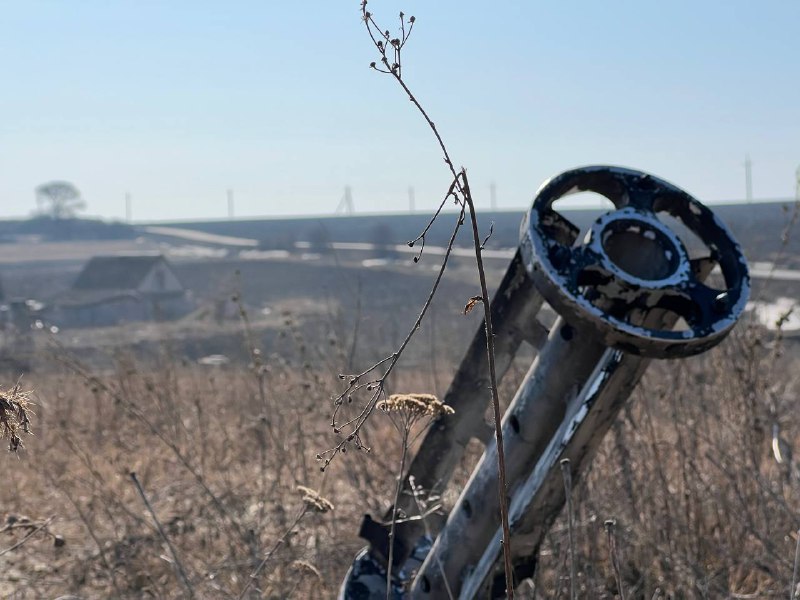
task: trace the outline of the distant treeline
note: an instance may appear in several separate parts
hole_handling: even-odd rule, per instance
[[[131,239],[137,236],[136,229],[127,224],[119,222],[109,222],[92,219],[68,218],[56,219],[49,216],[39,216],[24,220],[12,220],[0,221],[0,242],[15,242],[19,236],[37,236],[44,240],[57,241],[82,240],[98,240]]]

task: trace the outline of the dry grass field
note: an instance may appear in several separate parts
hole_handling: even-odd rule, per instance
[[[214,325],[198,313],[178,323],[89,330],[67,330],[36,341],[35,369],[21,380],[23,389],[32,389],[32,435],[22,435],[23,450],[0,455],[0,598],[332,598],[361,541],[356,535],[362,514],[383,515],[391,501],[400,458],[400,439],[387,417],[376,413],[363,435],[372,452],[347,451],[323,473],[314,456],[336,443],[329,425],[333,397],[340,392],[338,375],[390,353],[409,326],[430,283],[430,271],[391,267],[380,271],[333,262],[323,264],[191,261],[177,264],[181,277],[203,299],[240,294],[250,326],[237,319]],[[653,364],[605,441],[590,469],[573,489],[579,597],[614,598],[619,595],[604,522],[615,519],[614,539],[625,598],[789,598],[800,519],[798,463],[778,465],[772,452],[774,427],[791,447],[799,442],[800,347],[796,338],[760,328],[747,317],[718,349],[689,360]],[[389,392],[429,392],[442,396],[481,315],[460,315],[464,300],[474,294],[474,277],[466,264],[452,270],[428,320],[389,383]],[[568,530],[563,515],[545,540],[531,598],[569,598]],[[454,502],[481,450],[475,445],[443,497],[445,508]],[[520,357],[504,381],[501,397],[507,402],[530,361],[530,352]],[[224,352],[232,361],[219,367],[197,364],[199,355]],[[755,292],[794,294],[795,288],[784,282]],[[16,374],[7,373],[4,390],[16,384]]]
[[[5,519],[0,552],[0,596],[11,598],[54,598],[67,593],[82,598],[184,598],[238,598],[261,562],[267,559],[244,598],[330,598],[360,543],[355,535],[362,513],[381,514],[388,506],[399,455],[399,442],[388,420],[377,414],[366,435],[366,443],[379,440],[372,452],[341,455],[323,475],[313,456],[333,443],[327,423],[335,374],[346,359],[346,344],[332,337],[320,345],[305,339],[288,315],[281,327],[283,344],[281,354],[253,354],[251,364],[212,368],[186,364],[167,353],[138,362],[120,353],[113,369],[94,370],[64,350],[43,374],[26,378],[27,386],[35,383],[33,436],[24,436],[25,451],[3,456],[3,483],[0,494]],[[586,476],[575,489],[581,597],[612,598],[616,592],[602,523],[615,518],[622,576],[627,598],[781,598],[789,596],[799,515],[797,473],[775,463],[771,448],[772,425],[777,423],[790,444],[797,441],[798,362],[783,353],[785,342],[756,328],[742,327],[730,340],[703,358],[653,365]],[[567,597],[566,523],[558,522],[542,551],[536,597]],[[392,389],[418,391],[422,379],[445,385],[450,364],[441,364],[437,374],[405,369],[392,382]],[[471,465],[466,463],[445,502],[452,502]],[[150,513],[130,475],[134,472],[154,512]],[[175,556],[163,540],[154,516],[174,548]],[[506,379],[520,378],[524,364]]]

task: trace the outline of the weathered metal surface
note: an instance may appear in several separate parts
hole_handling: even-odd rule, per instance
[[[590,166],[563,173],[543,183],[523,224],[520,248],[526,265],[538,289],[555,309],[577,327],[592,331],[602,343],[631,353],[660,358],[686,356],[704,351],[718,343],[728,334],[744,310],[749,292],[749,280],[746,263],[740,247],[723,223],[707,208],[681,189],[652,175],[620,167]],[[572,241],[575,227],[551,207],[556,199],[581,191],[592,191],[607,197],[619,209],[602,216],[590,230],[586,243],[574,247]],[[718,291],[697,280],[687,268],[687,253],[678,237],[658,220],[657,212],[665,212],[679,220],[710,249],[712,259],[718,262],[726,287]],[[631,311],[644,311],[661,307],[675,313],[686,321],[689,329],[648,328],[630,321]],[[646,277],[639,277],[625,263],[636,265],[630,258],[642,253],[642,246],[660,247],[664,261],[662,268]],[[608,241],[622,238],[625,233],[631,234],[619,250],[613,251]],[[640,245],[630,243],[630,239],[639,237]]]
[[[503,421],[506,473],[510,493],[526,477],[563,421],[568,406],[580,392],[606,348],[578,331],[560,318],[553,327],[547,342],[534,362],[505,414]],[[484,549],[500,525],[497,485],[498,475],[497,449],[494,439],[487,447],[464,490],[452,510],[446,524],[418,573],[412,593],[415,598],[447,598],[447,585],[457,595],[465,575],[464,569],[477,560],[476,549]]]
[[[434,423],[427,432],[412,462],[404,480],[404,490],[409,491],[409,478],[413,477],[416,485],[431,493],[439,493],[445,489],[470,440],[476,438],[485,443],[491,437],[492,429],[485,424],[483,416],[490,399],[485,329],[482,323],[475,335],[445,396],[444,402],[454,408],[455,413]],[[544,300],[537,294],[517,252],[492,300],[492,319],[495,333],[496,369],[498,379],[502,380],[521,344],[525,341],[538,348],[545,342],[548,332],[535,318]],[[371,543],[369,549],[358,556],[355,563],[369,563],[363,570],[370,571],[373,563],[385,565],[387,560],[389,528],[366,515],[360,534]],[[396,525],[394,556],[395,567],[403,565],[420,538],[426,533],[422,521],[405,521]],[[402,514],[415,515],[418,510],[412,494],[402,493],[398,507]],[[350,570],[340,593],[341,598],[359,598],[348,590],[363,589],[354,578],[354,572]],[[373,597],[385,597],[385,578],[372,589]],[[443,519],[429,518],[428,526],[437,531]],[[390,522],[391,510],[384,516],[384,522]]]
[[[543,184],[523,224],[521,245],[493,301],[499,375],[504,374],[523,339],[542,347],[503,418],[513,560],[517,576],[532,575],[541,540],[565,502],[559,461],[567,457],[575,479],[596,450],[619,410],[645,371],[650,357],[674,357],[696,354],[722,341],[740,316],[748,297],[748,272],[739,246],[713,214],[685,192],[651,175],[616,167],[583,167],[560,175]],[[492,439],[446,522],[427,522],[429,533],[439,533],[431,548],[421,520],[399,523],[394,547],[396,598],[495,597],[503,595],[503,578],[498,576],[498,562],[502,551],[497,490],[497,449]],[[417,486],[434,493],[443,491],[470,438],[486,441],[491,431],[483,421],[489,383],[485,354],[485,333],[480,327],[444,400],[456,409],[455,415],[436,423],[428,433],[404,481],[413,476]],[[361,532],[370,542],[350,571],[340,598],[385,598],[385,578],[376,576],[376,570],[385,569],[389,530],[367,516]],[[599,217],[581,243],[576,243],[579,230],[552,209],[553,200],[586,189],[608,197],[618,209]],[[675,216],[711,250],[708,257],[691,259],[678,235],[656,217],[659,211]],[[561,314],[543,346],[544,331],[536,318],[543,296]],[[725,288],[717,291],[703,282],[717,264],[724,280]],[[413,494],[404,494],[399,507],[405,516],[417,513]],[[671,330],[681,317],[688,328]]]
[[[561,460],[568,459],[573,483],[579,479],[583,468],[592,458],[618,414],[649,365],[650,359],[608,348],[604,353],[582,390],[567,406],[565,417],[527,478],[514,491],[510,499],[509,518],[515,564],[535,564],[536,555],[545,535],[565,504],[566,496],[561,469]],[[500,542],[503,533],[498,526],[485,548],[483,554],[465,576],[461,587],[460,598],[469,599],[483,595],[491,589],[500,557]],[[646,325],[663,328],[675,325],[676,315],[662,311],[652,311],[646,321]],[[700,261],[692,264],[694,275],[702,282],[711,273],[712,263]]]

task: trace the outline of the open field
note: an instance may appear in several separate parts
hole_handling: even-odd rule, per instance
[[[33,389],[33,436],[24,436],[20,455],[3,454],[0,493],[0,598],[54,598],[68,594],[85,598],[332,598],[361,541],[356,534],[363,514],[383,515],[391,502],[400,456],[400,439],[386,416],[376,413],[364,436],[372,452],[347,451],[322,474],[315,455],[336,443],[329,425],[332,398],[341,390],[338,373],[355,371],[393,352],[412,323],[434,280],[435,255],[413,266],[407,256],[380,257],[345,251],[314,253],[304,250],[250,257],[220,244],[181,241],[161,235],[146,238],[135,246],[170,252],[177,275],[196,297],[198,309],[179,321],[36,334],[32,371],[23,377],[22,388]],[[627,598],[789,598],[800,517],[800,479],[795,467],[777,464],[772,451],[773,426],[792,447],[800,443],[800,340],[791,332],[769,331],[747,316],[730,338],[708,354],[688,360],[653,364],[605,441],[595,462],[574,489],[580,598],[615,598],[617,591],[602,523],[616,518],[620,571]],[[461,314],[466,300],[478,292],[473,261],[461,256],[449,268],[431,312],[388,385],[391,392],[429,392],[442,396],[482,316]],[[28,256],[20,247],[0,272],[6,294],[40,298],[68,289],[87,256],[125,246],[71,243]],[[779,240],[788,216],[779,210],[768,231],[746,222],[731,223],[751,257],[792,270],[799,266],[795,237]],[[536,598],[569,597],[568,530],[563,518],[554,525],[540,554]],[[766,303],[798,297],[799,281],[755,279],[753,297]],[[453,504],[481,449],[476,441],[442,498],[445,508]],[[501,398],[506,403],[530,363],[532,351],[524,351],[503,381]],[[221,320],[211,318],[211,305],[235,296],[234,313]],[[490,287],[496,286],[507,263],[499,259],[488,262]],[[209,233],[249,237],[224,222]],[[198,358],[225,354],[226,364],[199,364]],[[366,238],[330,239],[344,243],[373,243]],[[8,372],[3,387],[13,386],[17,375]],[[508,247],[499,232],[495,248]]]

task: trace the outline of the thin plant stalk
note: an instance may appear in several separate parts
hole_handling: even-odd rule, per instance
[[[421,502],[420,497],[421,486],[418,488],[415,484],[413,476],[410,476],[410,481],[411,491],[417,510],[418,514],[422,517],[421,520],[426,534],[429,538],[433,538],[432,532],[426,517],[432,510],[422,504],[428,504]],[[444,584],[449,600],[454,600],[454,596],[447,579],[439,557],[437,555],[436,561],[442,576],[442,580]]]
[[[577,600],[576,567],[574,529],[574,518],[572,498],[572,478],[571,473],[570,460],[565,458],[561,462],[561,467],[567,505],[568,528],[569,548],[570,572],[570,596],[571,600]]]
[[[400,18],[402,39],[392,39],[388,32],[378,26],[371,13],[367,11],[367,1],[361,0],[362,17],[369,35],[380,54],[382,67],[378,67],[376,63],[371,64],[372,68],[382,73],[390,74],[398,83],[425,120],[440,146],[446,164],[453,178],[453,182],[446,198],[453,195],[462,207],[462,216],[465,206],[469,209],[477,267],[484,310],[484,322],[487,344],[487,355],[490,379],[490,389],[495,426],[495,435],[498,454],[498,488],[501,522],[503,534],[502,544],[507,598],[513,600],[514,595],[511,556],[511,539],[508,518],[507,490],[505,460],[502,427],[502,417],[499,401],[495,362],[494,337],[491,318],[491,308],[482,257],[482,249],[486,240],[482,241],[479,233],[475,208],[466,172],[463,168],[457,171],[442,137],[433,121],[406,83],[402,76],[401,50],[407,41],[415,22],[414,16],[409,19],[410,28],[406,32],[403,12]],[[387,51],[391,48],[393,52],[393,61],[388,60]],[[424,246],[424,231],[421,237]]]
[[[308,506],[304,505],[295,518],[283,534],[266,553],[262,560],[250,575],[246,584],[237,597],[238,600],[242,600],[247,592],[263,569],[278,549],[292,532],[308,511]]]
[[[800,570],[800,528],[797,531],[797,539],[793,569],[792,583],[790,590],[790,600],[794,600],[799,597],[797,593],[798,580],[798,573]]]
[[[503,435],[502,430],[502,416],[500,406],[496,374],[494,340],[491,316],[491,308],[482,257],[482,243],[479,235],[476,214],[465,169],[461,171],[464,190],[464,198],[469,207],[477,265],[484,310],[484,318],[490,379],[490,387],[494,420],[496,443],[498,455],[498,486],[500,513],[503,535],[502,544],[507,597],[512,600],[514,596],[513,579],[513,569],[511,559],[511,539],[508,514],[506,472]]]
[[[408,428],[404,428],[402,435],[402,453],[400,467],[398,475],[392,511],[392,516],[389,535],[389,543],[386,582],[387,587],[386,596],[386,600],[391,600],[394,544],[398,506],[404,479],[405,467],[408,451],[408,444],[409,432]]]
[[[174,564],[180,578],[186,589],[190,599],[195,598],[195,593],[183,566],[178,556],[175,548],[169,539],[160,522],[139,481],[135,472],[131,471],[130,476],[149,513],[153,519],[160,535],[168,547],[173,558]]]
[[[47,528],[53,521],[54,517],[51,517],[36,527],[32,529],[20,540],[11,546],[1,551],[0,552],[0,556],[2,556],[17,549],[22,546],[37,533]]]
[[[612,565],[614,572],[620,600],[625,600],[625,598],[619,562],[617,554],[616,537],[615,533],[616,521],[611,518],[604,523],[607,534],[607,538],[609,547],[609,552]]]

